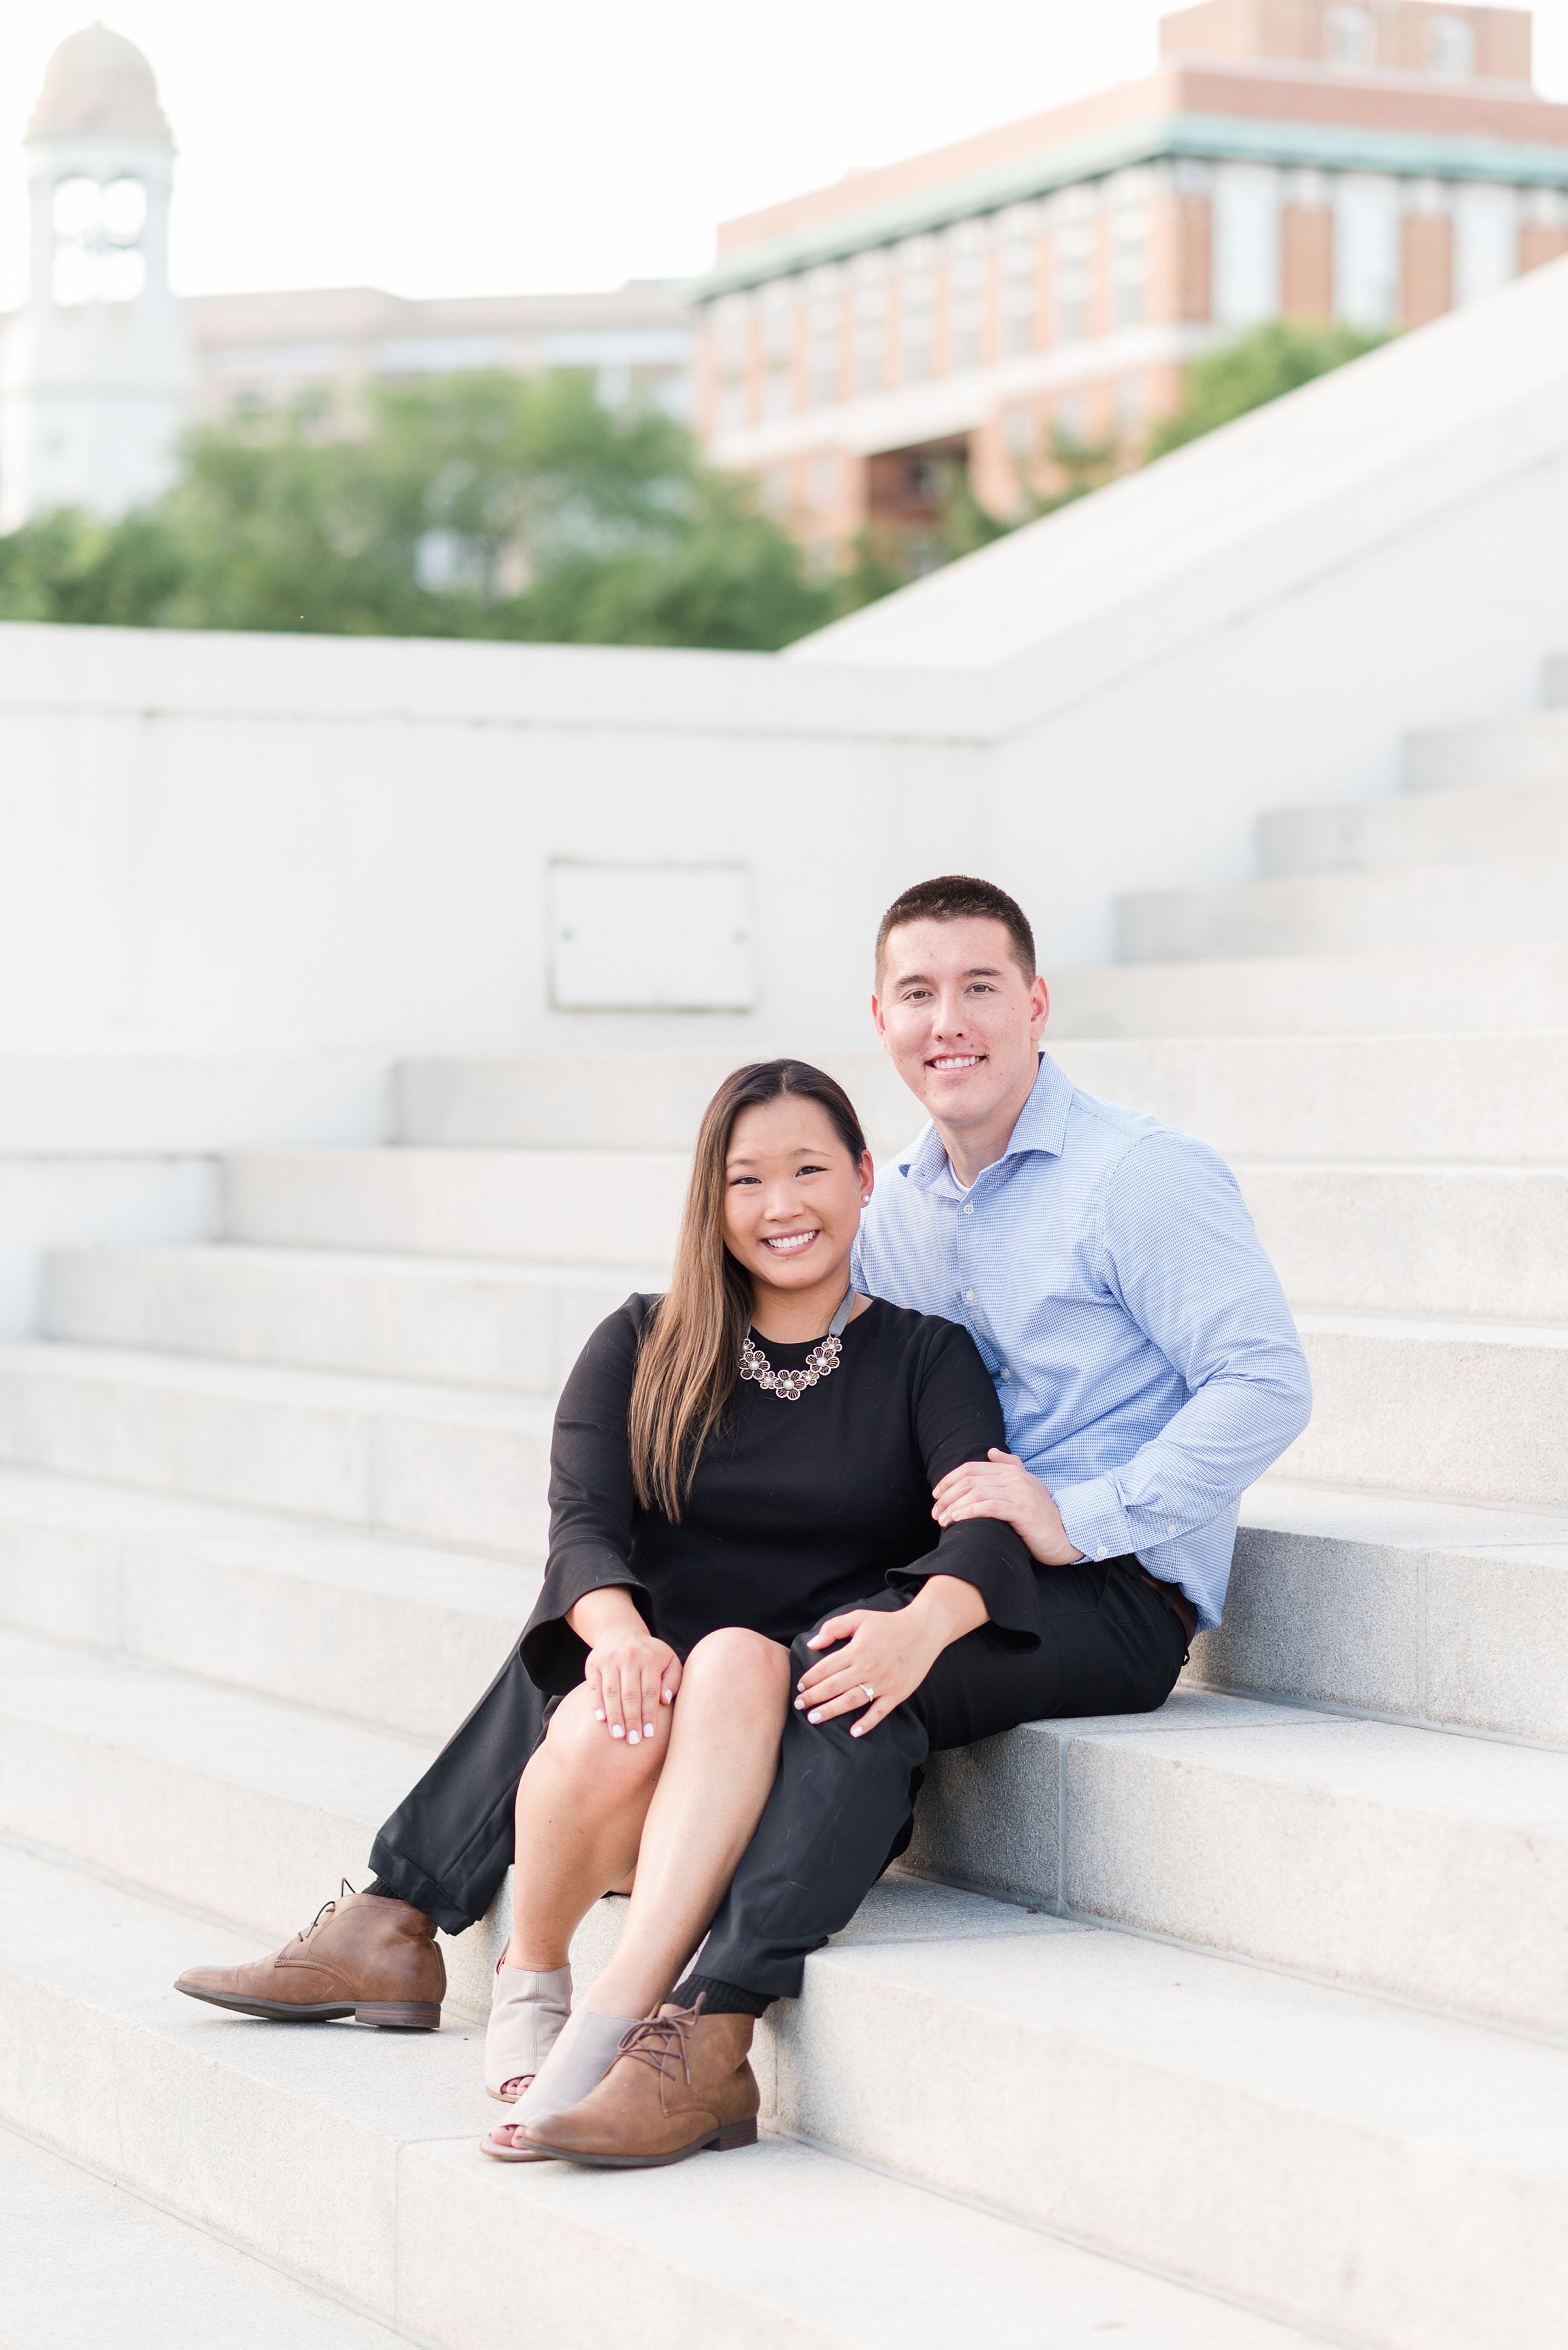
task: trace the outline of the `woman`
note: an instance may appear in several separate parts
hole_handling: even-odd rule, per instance
[[[1038,1646],[1036,1570],[1015,1530],[991,1518],[933,1525],[932,1487],[1002,1440],[1001,1407],[976,1347],[961,1326],[851,1294],[848,1261],[874,1172],[852,1105],[830,1076],[786,1059],[735,1072],[710,1103],[699,1137],[672,1284],[664,1299],[634,1296],[594,1332],[562,1394],[552,1450],[550,1563],[522,1650],[535,1681],[556,1695],[547,1733],[517,1790],[514,1930],[501,1964],[487,2043],[486,2085],[518,2112],[481,2143],[499,2159],[542,2158],[554,2118],[576,2109],[617,2064],[719,2067],[721,2118],[657,2159],[755,2137],[756,2088],[744,2057],[751,2018],[659,2012],[705,1933],[768,1800],[791,1693],[791,1639],[820,1624],[805,1698],[812,1722],[858,1712],[853,1731],[867,1736],[914,1691],[947,1646],[989,1624],[992,1641]],[[618,1951],[570,2018],[569,1939],[586,1912],[607,1888],[631,1895]],[[842,1612],[867,1600],[886,1612],[846,1622]]]

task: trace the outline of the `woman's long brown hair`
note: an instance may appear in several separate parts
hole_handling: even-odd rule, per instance
[[[818,1102],[857,1164],[867,1148],[860,1124],[846,1093],[830,1076],[802,1061],[783,1058],[737,1068],[720,1085],[701,1122],[670,1287],[644,1330],[628,1409],[628,1443],[634,1489],[643,1508],[659,1508],[671,1522],[680,1522],[703,1443],[718,1426],[737,1381],[739,1357],[753,1309],[752,1278],[726,1249],[723,1233],[727,1159],[735,1123],[742,1110],[788,1095]]]

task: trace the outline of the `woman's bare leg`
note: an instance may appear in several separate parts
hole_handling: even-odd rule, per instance
[[[646,1817],[664,1760],[671,1751],[670,1715],[666,1711],[657,1738],[630,1750],[594,1720],[587,1689],[574,1690],[553,1716],[547,1735],[521,1777],[517,1797],[513,1929],[506,1963],[521,1970],[545,1971],[566,1966],[575,1929],[598,1898],[623,1881],[636,1865]]]
[[[789,1697],[791,1660],[788,1649],[756,1634],[734,1628],[716,1632],[699,1643],[685,1662],[663,1766],[646,1803],[629,1911],[616,1954],[580,2004],[601,2014],[646,2015],[667,1996],[710,1923],[760,1819],[773,1784]],[[600,1889],[615,1879],[601,1876]]]

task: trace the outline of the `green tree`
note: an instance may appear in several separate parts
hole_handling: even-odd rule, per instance
[[[156,507],[112,526],[52,515],[0,543],[0,615],[188,627],[774,649],[826,621],[836,607],[832,588],[807,581],[795,543],[757,510],[750,489],[703,466],[684,427],[656,410],[607,411],[586,373],[564,371],[536,379],[479,373],[376,390],[354,430],[337,430],[305,411],[244,418],[190,438],[180,481]]]
[[[1263,324],[1201,357],[1188,369],[1180,409],[1154,427],[1147,451],[1150,461],[1375,348],[1388,338],[1337,323],[1321,326],[1282,318]]]

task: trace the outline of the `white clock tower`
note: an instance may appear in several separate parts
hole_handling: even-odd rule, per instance
[[[0,376],[0,532],[62,504],[110,517],[156,495],[172,477],[175,443],[192,411],[192,357],[180,307],[168,284],[167,230],[174,150],[149,63],[130,42],[97,23],[67,39],[52,56],[26,135],[31,215],[31,280],[27,304],[9,323]]]

